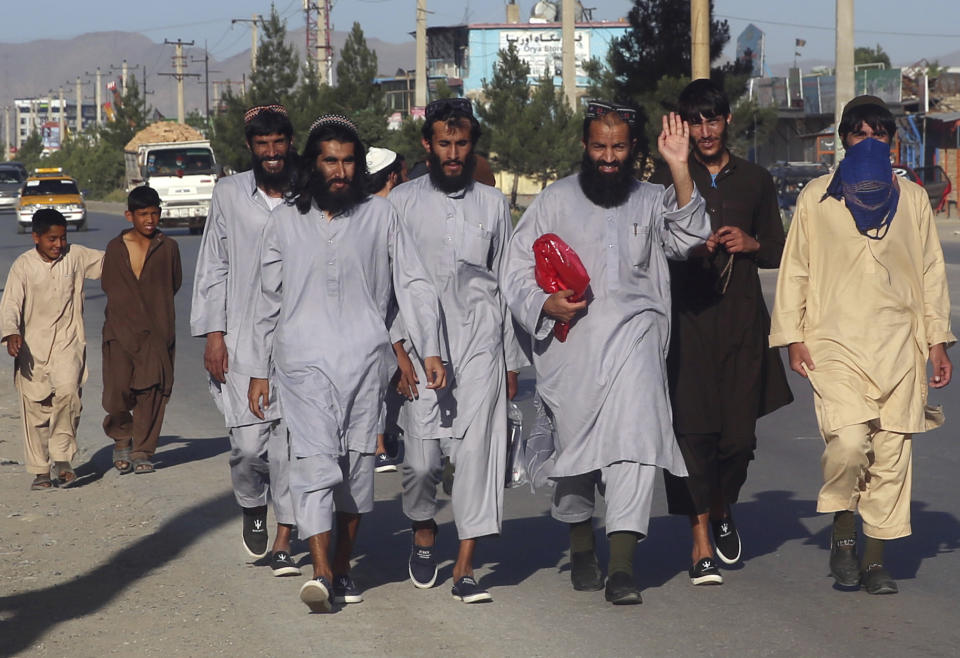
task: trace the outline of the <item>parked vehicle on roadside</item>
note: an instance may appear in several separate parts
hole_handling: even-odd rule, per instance
[[[0,163],[0,212],[15,212],[17,208],[20,192],[26,179],[25,173],[19,168],[7,165],[6,163]]]
[[[810,180],[829,173],[829,168],[825,163],[813,162],[779,162],[770,167],[769,171],[774,180],[778,196],[778,202],[785,225],[789,224],[800,192]]]

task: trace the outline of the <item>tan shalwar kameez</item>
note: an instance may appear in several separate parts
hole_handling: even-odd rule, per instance
[[[77,451],[76,432],[81,411],[81,388],[87,377],[85,358],[85,334],[82,314],[84,297],[82,280],[100,278],[104,252],[79,245],[71,245],[56,262],[46,262],[35,248],[19,256],[11,267],[0,303],[0,327],[4,341],[13,334],[23,336],[23,344],[15,363],[15,383],[20,394],[26,457],[26,470],[32,474],[49,474],[50,461],[71,461]]]
[[[842,200],[824,196],[831,174],[810,182],[800,196],[782,257],[769,341],[771,347],[805,342],[815,368],[808,370],[819,426],[826,444],[822,462],[825,481],[818,498],[818,512],[860,511],[866,536],[889,539],[910,535],[911,435],[943,424],[942,411],[927,407],[926,363],[931,345],[956,342],[950,328],[950,305],[942,252],[926,191],[913,183],[899,178],[900,194],[898,209],[885,237],[877,241],[861,234]]]

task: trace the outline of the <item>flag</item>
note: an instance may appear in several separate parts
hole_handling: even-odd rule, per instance
[[[796,38],[798,39],[795,39],[795,46],[798,47],[803,47],[806,45],[806,41],[803,39]]]

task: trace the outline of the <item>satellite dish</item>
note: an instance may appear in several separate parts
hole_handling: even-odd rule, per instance
[[[538,0],[531,9],[530,22],[556,22],[558,15],[558,8],[557,3],[550,0]]]
[[[575,14],[575,22],[582,22],[584,19],[584,9],[580,0],[539,0],[532,8],[529,22],[534,23],[545,23],[559,22],[561,17],[560,9],[565,1],[576,1]]]

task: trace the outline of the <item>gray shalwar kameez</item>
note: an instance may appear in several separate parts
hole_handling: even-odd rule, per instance
[[[505,372],[526,365],[498,284],[498,275],[512,224],[507,201],[497,189],[477,183],[451,195],[436,189],[427,175],[393,189],[388,199],[396,206],[402,223],[408,226],[439,295],[445,330],[448,384],[442,391],[421,390],[419,399],[405,402],[400,412],[399,424],[404,430],[406,452],[403,467],[403,506],[405,514],[415,522],[433,519],[437,511],[437,487],[441,474],[441,455],[445,453],[456,467],[451,503],[460,540],[500,533],[502,514],[507,430]],[[425,381],[419,358],[412,358],[419,379]]]
[[[260,261],[261,288],[256,299],[237,370],[250,377],[266,378],[272,363],[290,435],[291,457],[291,489],[299,534],[303,539],[332,529],[334,508],[350,513],[369,513],[373,504],[373,455],[382,420],[381,411],[386,387],[393,370],[391,341],[387,321],[392,284],[401,316],[415,346],[425,356],[439,356],[439,315],[435,293],[408,235],[398,225],[394,206],[380,197],[369,197],[365,202],[329,220],[316,206],[304,215],[291,205],[275,209],[263,232]]]
[[[231,446],[230,465],[233,488],[238,504],[245,508],[264,506],[270,493],[278,523],[293,524],[294,518],[289,489],[287,431],[282,419],[280,406],[274,396],[263,421],[250,413],[247,401],[249,378],[236,373],[234,365],[240,356],[242,322],[253,312],[253,302],[259,289],[258,264],[259,240],[271,210],[258,188],[252,170],[221,179],[215,187],[197,260],[191,312],[191,334],[198,337],[217,331],[223,331],[228,354],[228,370],[223,384],[210,377],[210,391],[218,408],[224,415]]]
[[[593,482],[606,486],[606,533],[628,531],[646,535],[651,495],[634,490],[653,487],[653,467],[662,467],[679,476],[687,473],[673,432],[665,366],[670,330],[670,290],[667,258],[680,259],[709,236],[710,226],[703,200],[695,190],[690,203],[678,209],[674,189],[635,181],[629,199],[619,207],[603,208],[592,203],[581,190],[576,174],[554,183],[541,193],[523,216],[510,242],[500,284],[518,323],[535,337],[533,359],[537,374],[537,390],[553,418],[556,430],[556,462],[551,477],[558,480],[553,515],[564,522],[584,521],[593,514]],[[555,233],[578,254],[591,279],[587,310],[576,318],[564,344],[552,338],[553,320],[540,313],[548,295],[535,283],[532,243],[544,233]],[[584,482],[564,482],[577,476]],[[638,466],[624,469],[624,461]]]

